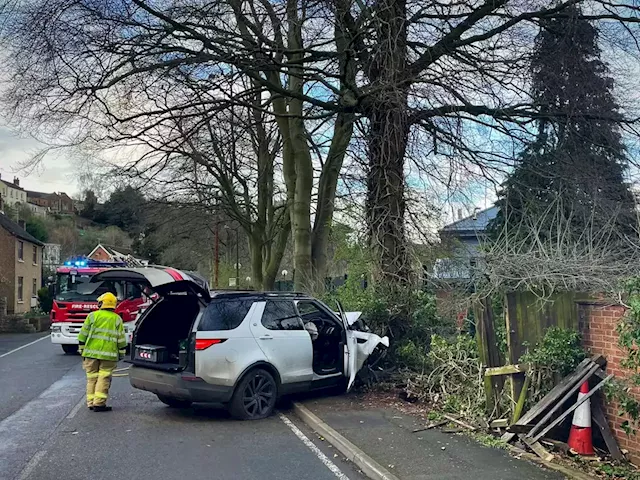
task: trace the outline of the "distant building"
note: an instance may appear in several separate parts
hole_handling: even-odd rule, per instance
[[[27,191],[27,201],[31,204],[48,209],[49,212],[56,213],[70,214],[75,212],[74,202],[66,193],[62,192],[47,193],[32,191]]]
[[[28,202],[24,205],[26,205],[33,214],[33,215],[41,217],[45,217],[49,213],[49,209],[46,207],[35,204]]]
[[[480,247],[488,234],[487,230],[490,223],[498,214],[498,207],[494,206],[487,209],[476,212],[472,215],[458,220],[442,228],[439,233],[442,242],[453,245],[450,257],[438,259],[435,264],[433,275],[436,279],[447,280],[467,280],[471,278],[472,270],[481,258]]]
[[[27,203],[27,195],[24,189],[20,187],[19,177],[14,177],[13,182],[2,179],[0,174],[0,195],[3,205],[14,207],[13,206],[18,203]]]
[[[61,245],[52,243],[45,243],[43,250],[43,266],[46,272],[53,272],[56,268],[62,264],[61,253]]]
[[[0,296],[7,298],[7,312],[12,313],[24,313],[31,310],[32,298],[37,297],[37,292],[42,284],[43,243],[38,240],[27,232],[24,227],[24,221],[19,224],[14,222],[5,215],[0,212]]]
[[[117,248],[102,244],[99,244],[89,253],[88,258],[98,261],[113,262],[125,262],[129,267],[142,266],[146,266],[149,262],[146,260],[139,259],[133,256],[131,250],[126,248],[118,247]]]

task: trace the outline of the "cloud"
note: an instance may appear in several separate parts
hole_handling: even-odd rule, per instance
[[[24,189],[48,192],[63,191],[72,196],[76,194],[78,189],[73,163],[64,152],[59,151],[50,153],[45,156],[36,168],[23,168],[26,162],[45,146],[35,139],[17,135],[8,127],[0,126],[0,173],[4,179],[11,181],[17,176],[20,180],[20,184]]]

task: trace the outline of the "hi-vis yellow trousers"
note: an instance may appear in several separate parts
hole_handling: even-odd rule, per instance
[[[90,407],[106,405],[113,372],[117,365],[117,361],[110,361],[87,358],[83,358],[83,369],[85,370],[87,378],[87,406]]]

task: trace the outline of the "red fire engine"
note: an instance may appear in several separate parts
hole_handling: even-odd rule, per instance
[[[143,286],[134,282],[116,281],[89,283],[90,278],[97,273],[106,269],[127,266],[125,262],[106,262],[96,261],[83,257],[77,257],[69,260],[56,269],[53,306],[50,314],[51,322],[51,337],[52,343],[61,345],[66,354],[75,354],[78,350],[78,334],[87,315],[98,308],[97,298],[105,292],[110,291],[116,295],[119,301],[116,311],[123,319],[128,343],[130,343],[138,314],[150,302],[143,296]]]

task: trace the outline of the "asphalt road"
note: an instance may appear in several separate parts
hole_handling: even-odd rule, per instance
[[[263,421],[241,422],[232,419],[221,409],[201,407],[179,410],[172,409],[159,402],[154,395],[131,388],[124,370],[113,382],[110,402],[115,410],[107,413],[91,413],[84,405],[84,377],[78,356],[64,356],[61,348],[40,335],[0,335],[0,480],[70,480],[134,478],[138,480],[181,479],[332,480],[364,480],[355,467],[342,459],[286,410]]]

